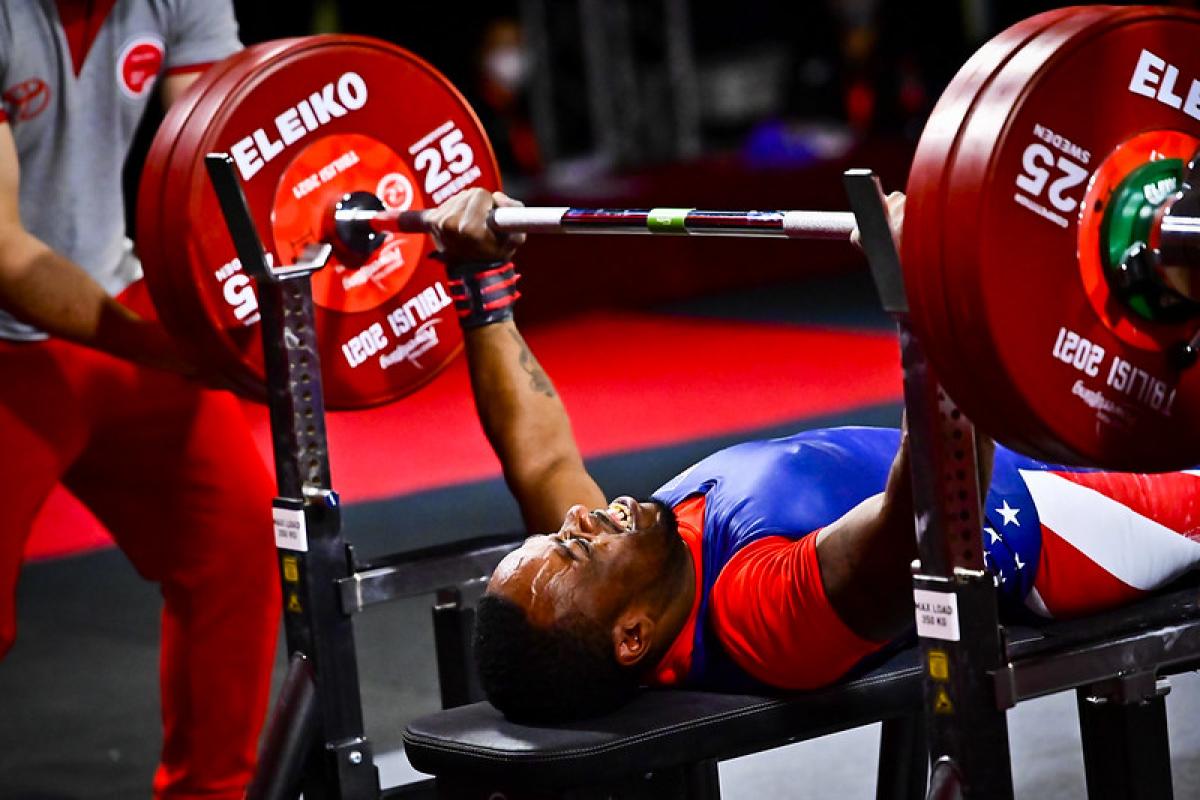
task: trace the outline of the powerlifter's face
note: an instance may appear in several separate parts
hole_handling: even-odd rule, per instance
[[[672,511],[657,502],[639,502],[630,497],[619,497],[605,509],[590,510],[579,504],[569,509],[558,533],[531,537],[497,566],[487,588],[522,607],[533,624],[547,627],[571,612],[579,612],[606,625],[633,602],[651,597],[682,546]]]

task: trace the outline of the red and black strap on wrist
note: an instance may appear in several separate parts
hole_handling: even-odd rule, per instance
[[[520,277],[513,262],[451,262],[447,264],[449,293],[454,302],[463,329],[475,328],[512,318],[514,302],[521,296],[516,287]]]

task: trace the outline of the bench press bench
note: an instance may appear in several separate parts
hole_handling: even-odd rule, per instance
[[[923,746],[919,746],[921,679],[914,648],[907,648],[862,677],[818,692],[776,697],[677,690],[646,690],[627,705],[604,716],[572,724],[534,727],[510,723],[488,703],[477,703],[432,714],[413,721],[404,734],[405,751],[414,768],[437,776],[438,797],[521,797],[718,798],[716,762],[880,721],[886,724],[881,748],[880,797],[905,797],[904,793],[882,791],[884,784],[899,789],[914,779],[912,767],[920,763],[919,782],[925,785]]]
[[[716,762],[876,722],[883,722],[876,798],[924,798],[928,763],[922,733],[922,676],[916,647],[907,647],[860,677],[820,691],[777,697],[647,689],[629,704],[609,714],[579,723],[538,727],[512,724],[487,703],[474,703],[414,719],[404,734],[405,751],[414,768],[436,776],[437,798],[685,798],[703,800],[720,797]],[[1138,604],[1080,620],[1004,627],[1008,664],[995,677],[999,707],[1070,688],[1077,688],[1088,786],[1119,787],[1136,781],[1147,796],[1170,797],[1170,770],[1165,711],[1158,676],[1200,667],[1200,581],[1189,579]],[[1134,796],[1116,792],[1102,796]]]

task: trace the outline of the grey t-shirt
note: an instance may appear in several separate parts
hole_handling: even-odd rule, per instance
[[[116,0],[102,20],[98,17],[110,4],[102,1],[88,4],[47,0],[7,0],[0,4],[0,103],[15,140],[20,168],[20,213],[24,228],[60,253],[78,263],[110,293],[117,294],[140,277],[141,270],[126,237],[121,185],[122,166],[157,77],[218,61],[241,48],[230,0]],[[0,339],[43,339],[45,334],[0,311]]]

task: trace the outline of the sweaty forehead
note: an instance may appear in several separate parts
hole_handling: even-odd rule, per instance
[[[506,556],[497,566],[488,584],[488,591],[499,593],[526,608],[542,594],[548,593],[555,579],[570,567],[570,560],[558,555],[548,536],[536,536],[529,539],[519,548]]]
[[[560,586],[569,571],[569,561],[556,556],[546,537],[536,537],[504,558],[494,571],[486,591],[504,598],[522,608],[531,622],[536,625],[547,626],[553,624],[558,616],[563,597],[571,594],[565,586]]]
[[[545,536],[535,536],[528,539],[518,548],[506,555],[496,567],[489,582],[489,586],[513,580],[525,569],[535,562],[545,561],[548,556],[544,542]]]

